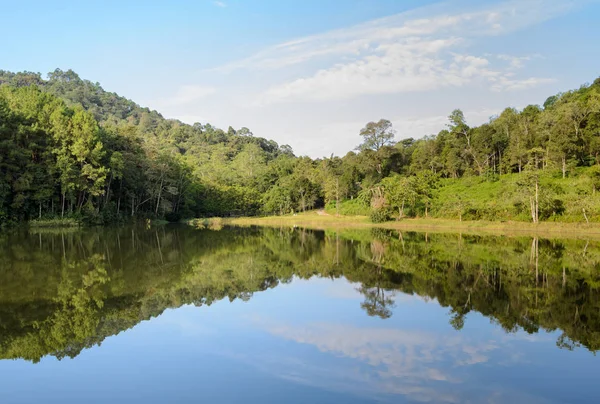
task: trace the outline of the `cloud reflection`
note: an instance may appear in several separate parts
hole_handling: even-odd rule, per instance
[[[470,402],[502,402],[508,400],[519,402],[544,402],[522,393],[492,386],[479,385],[473,378],[476,366],[483,366],[491,360],[492,352],[501,348],[495,340],[482,343],[473,342],[463,334],[438,334],[430,332],[384,328],[363,328],[340,324],[315,323],[301,326],[274,323],[260,319],[256,324],[272,335],[296,343],[315,347],[328,357],[304,356],[296,359],[273,357],[262,365],[267,368],[276,368],[279,377],[302,384],[364,396],[383,402],[397,402],[400,395],[408,402],[442,402],[447,403]],[[458,389],[457,384],[469,384]],[[330,354],[337,358],[333,361]]]

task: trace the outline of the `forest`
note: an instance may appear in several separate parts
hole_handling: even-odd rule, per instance
[[[600,204],[596,190],[600,188],[600,78],[575,90],[550,96],[540,105],[530,105],[520,110],[508,108],[482,125],[471,128],[460,108],[450,112],[447,125],[437,134],[414,140],[409,133],[396,134],[388,119],[367,123],[360,132],[363,142],[344,156],[315,159],[295,156],[291,147],[254,135],[249,128],[223,130],[206,123],[186,124],[163,116],[80,77],[75,72],[57,69],[44,79],[40,73],[0,71],[0,224],[7,225],[27,221],[61,219],[98,225],[137,218],[158,218],[174,221],[191,217],[281,215],[322,207],[328,212],[346,215],[370,215],[374,222],[422,216],[453,218],[463,220],[579,221],[600,222]]]

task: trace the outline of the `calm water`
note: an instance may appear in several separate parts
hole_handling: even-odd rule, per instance
[[[154,229],[132,228],[58,232],[46,231],[1,235],[0,242],[0,375],[3,403],[199,403],[355,403],[470,402],[555,403],[600,402],[600,359],[594,355],[600,347],[600,242],[581,240],[554,240],[441,235],[387,231],[316,232],[297,229],[245,229],[195,230],[184,226]]]

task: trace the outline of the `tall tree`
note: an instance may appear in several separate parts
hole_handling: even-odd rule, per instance
[[[362,151],[369,150],[378,151],[383,147],[387,145],[391,145],[395,136],[395,131],[390,120],[382,119],[377,122],[370,122],[363,128],[361,130],[359,134],[363,138],[363,142],[356,149]]]

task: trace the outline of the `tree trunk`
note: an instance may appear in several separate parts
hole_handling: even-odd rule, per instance
[[[122,193],[122,178],[119,182],[119,194],[117,204],[117,216],[119,215],[120,211],[120,205]]]
[[[61,218],[64,218],[65,205],[66,193],[63,192],[62,197],[62,207]]]
[[[104,205],[106,206],[108,204],[110,196],[110,188],[113,177],[112,173],[111,172],[107,186],[106,192],[105,201]]]
[[[42,204],[40,200],[39,202],[39,219],[41,219],[42,215]]]
[[[588,217],[587,217],[585,208],[582,209],[583,213],[583,214],[587,224],[589,224],[589,222]]]
[[[530,209],[533,223],[538,223],[539,221],[539,192],[538,181],[536,177],[535,190],[535,196],[530,196]]]
[[[158,195],[156,208],[155,210],[155,214],[158,215],[158,210],[160,205],[160,201],[162,193],[163,183],[163,179],[161,176],[161,181]]]
[[[86,200],[85,192],[82,192],[80,196],[81,198],[79,203],[78,204],[78,212],[81,212],[81,210]]]
[[[566,157],[564,154],[562,157],[562,177],[563,179],[566,178]]]

